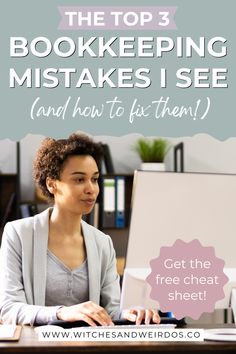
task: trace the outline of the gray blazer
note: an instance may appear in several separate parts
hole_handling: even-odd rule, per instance
[[[35,216],[7,223],[4,230],[1,248],[0,285],[0,319],[5,323],[34,324],[37,313],[45,304],[46,273],[48,238],[49,212],[50,208]],[[119,277],[116,270],[116,261],[115,252],[110,237],[83,221],[82,222],[82,227],[87,255],[89,280],[89,299],[105,308],[112,318],[119,317],[120,286],[119,283]]]

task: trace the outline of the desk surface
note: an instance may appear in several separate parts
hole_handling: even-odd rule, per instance
[[[88,354],[93,353],[110,353],[111,351],[114,353],[149,353],[153,352],[160,353],[206,353],[212,352],[217,353],[225,352],[230,353],[236,352],[236,342],[217,342],[213,341],[195,342],[84,342],[80,341],[76,342],[44,342],[38,341],[36,333],[32,327],[24,326],[21,332],[21,336],[19,342],[0,342],[0,350],[1,354],[6,354],[15,353],[19,354],[24,353],[51,353],[64,354],[68,352],[73,353],[84,353]],[[188,326],[188,328],[202,328],[204,327],[199,325],[197,326]]]

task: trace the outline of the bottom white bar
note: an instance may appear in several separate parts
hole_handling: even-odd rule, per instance
[[[115,327],[107,328],[98,327],[94,328],[90,327],[86,328],[62,329],[51,329],[46,330],[45,327],[42,331],[38,331],[38,337],[39,341],[92,341],[96,342],[103,341],[107,342],[110,341],[158,341],[156,342],[165,341],[204,341],[204,329],[177,329],[153,328],[142,330],[141,328],[133,329],[126,328],[122,329],[116,329]]]

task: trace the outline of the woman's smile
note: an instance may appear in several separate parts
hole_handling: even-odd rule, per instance
[[[91,198],[86,198],[88,199],[81,199],[82,202],[89,206],[95,205],[94,204],[96,200]]]

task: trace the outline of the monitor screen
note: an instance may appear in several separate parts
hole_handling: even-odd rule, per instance
[[[124,282],[122,292],[122,304],[129,305],[128,298],[135,297],[138,306],[147,305],[149,290],[145,280],[150,271],[150,260],[158,257],[161,246],[172,246],[177,239],[189,242],[194,239],[198,239],[203,246],[213,246],[215,250],[215,255],[225,261],[225,272],[231,280],[225,286],[225,299],[218,301],[216,307],[227,307],[232,286],[236,284],[236,278],[235,274],[236,264],[236,175],[224,174],[191,173],[155,172],[145,171],[136,171],[135,175],[132,202],[132,212],[128,245],[126,259],[126,267],[124,275]],[[124,285],[128,283],[132,286]]]

